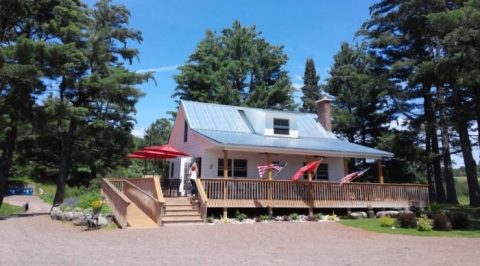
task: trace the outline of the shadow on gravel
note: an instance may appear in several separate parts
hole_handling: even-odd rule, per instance
[[[0,221],[5,220],[19,218],[35,217],[36,216],[50,215],[50,213],[46,212],[44,213],[29,213],[19,214],[7,216],[0,216]]]

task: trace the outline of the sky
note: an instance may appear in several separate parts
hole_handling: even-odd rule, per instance
[[[327,76],[329,68],[333,61],[334,54],[338,52],[342,42],[355,42],[355,33],[369,16],[369,7],[375,1],[365,0],[360,1],[352,0],[304,0],[300,1],[282,0],[216,0],[168,0],[157,1],[149,0],[114,0],[114,4],[123,4],[131,11],[130,27],[140,30],[143,35],[143,43],[133,45],[140,50],[139,60],[128,66],[134,71],[155,71],[155,80],[140,86],[146,94],[137,105],[136,124],[133,134],[142,137],[145,129],[156,119],[164,117],[169,118],[168,111],[175,111],[176,103],[171,96],[176,86],[173,76],[178,73],[177,67],[185,63],[194,51],[197,45],[205,36],[205,32],[209,29],[219,32],[223,29],[231,26],[234,20],[239,20],[242,25],[247,26],[255,25],[265,39],[272,45],[282,45],[289,59],[285,68],[288,72],[295,87],[299,88],[303,83],[302,79],[306,58],[314,58],[317,72],[323,81]],[[296,97],[301,97],[300,93],[296,93]]]

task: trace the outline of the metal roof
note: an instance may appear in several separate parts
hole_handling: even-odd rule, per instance
[[[182,101],[181,104],[183,106],[188,124],[191,129],[219,144],[249,147],[261,147],[277,149],[286,149],[293,150],[335,154],[351,154],[356,156],[373,157],[393,157],[392,153],[387,152],[351,143],[339,139],[332,133],[325,130],[319,122],[316,115],[312,114],[293,112],[287,112],[295,117],[299,134],[298,138],[290,137],[285,137],[267,136],[254,132],[245,116],[242,116],[239,110],[247,110],[255,115],[271,112],[284,112],[275,110],[270,110],[205,103],[186,101]]]

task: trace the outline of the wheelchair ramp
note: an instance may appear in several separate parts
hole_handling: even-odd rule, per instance
[[[129,207],[127,215],[127,222],[129,227],[133,229],[142,228],[158,228],[159,226],[149,217],[135,204],[134,205],[133,201]]]

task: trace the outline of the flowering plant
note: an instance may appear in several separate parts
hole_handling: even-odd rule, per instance
[[[94,209],[101,209],[103,204],[104,203],[100,200],[98,199],[91,202],[91,207]]]

